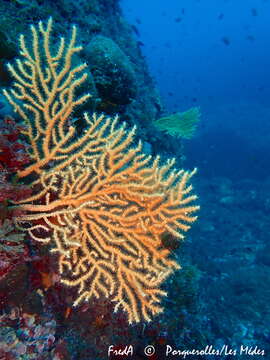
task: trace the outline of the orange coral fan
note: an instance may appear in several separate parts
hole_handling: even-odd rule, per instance
[[[192,205],[197,196],[191,194],[192,188],[188,183],[194,172],[171,170],[175,160],[170,160],[161,166],[159,157],[152,159],[141,152],[141,143],[132,149],[135,128],[128,132],[124,124],[118,125],[118,118],[84,114],[87,127],[81,138],[74,139],[75,128],[67,127],[69,117],[74,107],[86,99],[88,94],[78,100],[74,99],[74,88],[82,81],[75,79],[75,74],[84,67],[71,68],[71,55],[75,52],[74,47],[76,32],[73,28],[73,34],[65,56],[63,58],[64,40],[62,40],[57,55],[52,57],[49,50],[51,20],[49,20],[46,30],[40,22],[39,29],[43,39],[46,67],[41,67],[38,46],[39,42],[37,31],[33,26],[33,57],[26,48],[23,39],[21,44],[27,67],[23,67],[22,62],[18,62],[19,73],[9,66],[20,92],[4,92],[12,105],[26,120],[26,115],[22,106],[33,113],[27,131],[33,150],[32,157],[33,163],[18,174],[22,177],[35,173],[37,177],[33,184],[40,189],[20,205],[28,213],[17,219],[19,223],[32,222],[28,230],[35,240],[53,244],[51,251],[59,253],[59,269],[63,284],[78,287],[78,296],[74,303],[76,305],[91,298],[108,297],[115,303],[115,312],[121,307],[127,312],[130,323],[143,320],[150,321],[152,315],[161,312],[160,297],[167,294],[159,288],[165,279],[176,269],[181,268],[177,263],[169,258],[170,251],[162,247],[162,237],[166,232],[183,239],[183,234],[197,218],[191,214],[198,210],[198,206]],[[55,72],[61,59],[63,69]],[[45,204],[40,203],[45,196]]]
[[[74,127],[68,125],[68,119],[76,107],[84,102],[89,98],[89,93],[75,99],[75,90],[87,79],[87,74],[83,73],[80,77],[76,76],[85,68],[87,64],[81,64],[72,68],[72,56],[82,48],[75,46],[76,34],[76,27],[74,26],[69,44],[65,48],[65,39],[61,38],[58,49],[54,55],[50,49],[50,37],[52,26],[52,21],[50,17],[46,29],[39,21],[39,31],[43,40],[42,45],[35,27],[31,25],[32,37],[32,52],[28,49],[23,35],[19,37],[22,60],[17,58],[17,71],[14,65],[8,64],[8,69],[16,81],[10,91],[4,90],[4,94],[15,110],[24,120],[28,126],[26,130],[21,132],[27,136],[31,144],[31,156],[34,162],[22,171],[17,172],[19,177],[24,177],[33,173],[41,173],[43,169],[54,164],[54,169],[62,169],[71,163],[77,155],[76,151],[87,149],[89,138],[88,132],[77,142],[71,142],[75,131]]]

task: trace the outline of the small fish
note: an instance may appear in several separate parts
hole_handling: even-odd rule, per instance
[[[137,19],[135,20],[137,24],[141,24],[142,23],[140,19],[139,18],[135,18]]]
[[[252,42],[256,39],[255,38],[253,35],[247,35],[246,39]]]
[[[219,14],[218,19],[218,20],[222,20],[224,18],[224,14],[223,13]]]
[[[181,23],[182,19],[181,17],[177,17],[176,19],[175,17],[175,22],[179,23],[180,21]]]
[[[133,30],[138,37],[140,37],[140,33],[138,29],[135,25],[131,25],[132,30]]]
[[[257,10],[254,8],[252,8],[251,11],[252,16],[257,16],[258,14]]]
[[[230,41],[228,37],[224,36],[225,37],[221,37],[223,38],[221,39],[223,43],[227,46],[230,45]]]

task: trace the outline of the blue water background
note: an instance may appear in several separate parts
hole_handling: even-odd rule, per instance
[[[266,0],[202,0],[168,0],[122,0],[122,7],[129,22],[134,25],[134,30],[147,61],[152,75],[155,79],[168,113],[179,111],[184,111],[193,106],[200,106],[202,114],[201,125],[196,137],[186,143],[187,167],[198,166],[201,171],[201,176],[223,176],[231,178],[243,178],[264,179],[269,177],[270,163],[269,149],[270,139],[270,49],[269,45],[270,27],[270,2]]]

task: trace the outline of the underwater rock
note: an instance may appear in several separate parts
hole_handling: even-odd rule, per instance
[[[55,336],[56,324],[55,320],[48,316],[43,316],[38,319],[35,315],[24,313],[18,308],[12,308],[11,313],[5,313],[0,316],[0,321],[2,325],[0,329],[0,359],[24,359],[23,355],[27,356],[27,359],[41,359],[41,354],[43,359],[47,359],[51,358],[49,353],[55,341]]]
[[[113,40],[104,36],[98,35],[92,39],[86,48],[87,59],[89,60],[90,69],[95,81],[96,88],[98,89],[99,95],[102,99],[103,106],[106,111],[106,105],[128,105],[136,95],[136,84],[135,77],[132,65],[127,56]]]

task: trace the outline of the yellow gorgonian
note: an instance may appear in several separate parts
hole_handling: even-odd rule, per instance
[[[24,37],[20,37],[21,58],[8,67],[15,81],[11,90],[4,90],[5,95],[15,110],[23,119],[27,126],[24,134],[30,139],[32,163],[18,173],[19,178],[31,179],[34,194],[18,203],[24,212],[16,221],[26,229],[34,240],[51,244],[51,252],[58,254],[61,280],[65,285],[78,288],[78,294],[74,302],[75,306],[84,301],[105,296],[115,303],[115,311],[121,308],[127,313],[129,322],[150,321],[151,316],[161,312],[160,300],[166,293],[160,288],[165,279],[180,266],[169,257],[170,251],[162,246],[162,236],[169,234],[180,239],[196,219],[195,213],[199,207],[193,204],[197,197],[192,194],[192,187],[189,183],[195,171],[173,170],[174,158],[162,164],[159,157],[153,158],[142,153],[142,144],[132,145],[136,128],[127,130],[125,123],[119,124],[118,117],[110,118],[103,115],[84,115],[86,127],[82,135],[76,137],[76,129],[69,124],[73,109],[89,98],[89,93],[78,97],[75,93],[78,86],[86,79],[85,64],[73,65],[73,55],[82,48],[75,45],[77,27],[73,27],[69,44],[62,37],[58,49],[52,51],[51,41],[52,19],[45,25],[40,22],[38,28],[31,26],[32,36],[31,48],[27,47]]]

